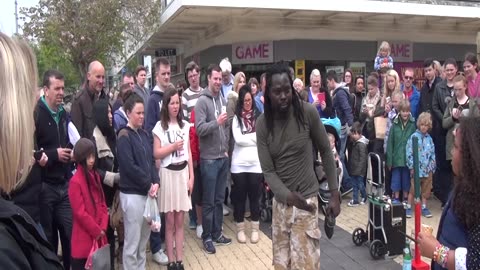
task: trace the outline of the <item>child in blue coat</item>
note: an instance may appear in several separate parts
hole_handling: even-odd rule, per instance
[[[421,185],[422,209],[422,216],[429,218],[433,216],[427,207],[427,200],[430,195],[432,187],[432,176],[436,168],[435,146],[431,137],[428,132],[432,127],[431,113],[425,112],[419,115],[417,122],[417,129],[415,133],[411,135],[407,143],[406,151],[407,161],[407,166],[410,170],[411,178],[411,185],[406,212],[407,218],[411,218],[412,214],[411,204],[414,196],[414,180],[413,178],[414,168],[413,159],[414,161],[413,148],[413,138],[418,138],[419,175]]]

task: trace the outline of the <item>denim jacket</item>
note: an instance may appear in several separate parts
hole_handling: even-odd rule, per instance
[[[407,160],[407,166],[410,170],[413,169],[413,138],[416,137],[418,138],[418,142],[419,150],[418,148],[419,158],[419,177],[428,177],[429,173],[433,173],[436,168],[435,153],[435,147],[432,138],[428,133],[424,136],[417,128],[416,132],[411,135],[407,142],[406,152]]]

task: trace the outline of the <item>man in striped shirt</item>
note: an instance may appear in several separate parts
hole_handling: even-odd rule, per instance
[[[195,62],[191,61],[186,65],[185,72],[189,85],[189,87],[184,92],[182,96],[182,107],[184,116],[186,120],[190,122],[191,111],[193,110],[200,95],[203,90],[200,86],[200,68]]]
[[[191,114],[196,104],[199,97],[203,90],[199,85],[200,81],[200,68],[193,60],[186,65],[185,71],[185,75],[188,82],[189,86],[184,92],[182,96],[182,107],[184,116],[186,120],[190,122]],[[197,237],[201,239],[201,236],[203,232],[202,221],[201,219],[202,215],[201,200],[196,196],[192,196],[192,210],[189,211],[189,229],[196,229]],[[197,183],[194,185],[195,193],[202,194],[201,190],[195,190],[201,188],[201,183],[199,167],[196,161],[194,167],[195,179]]]

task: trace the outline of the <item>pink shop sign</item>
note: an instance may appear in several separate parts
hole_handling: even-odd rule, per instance
[[[272,63],[274,58],[273,55],[274,51],[273,50],[273,41],[259,41],[261,42],[240,43],[232,44],[232,64],[245,64],[268,63]]]

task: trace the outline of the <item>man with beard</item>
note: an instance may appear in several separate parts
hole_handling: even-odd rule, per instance
[[[310,104],[301,102],[292,87],[293,83],[287,66],[282,65],[275,65],[267,70],[264,114],[258,118],[256,129],[258,153],[264,177],[275,195],[273,202],[272,236],[273,248],[273,264],[276,269],[320,269],[320,242],[321,232],[318,225],[318,203],[317,194],[319,186],[314,169],[313,146],[319,150],[331,193],[331,199],[327,211],[328,217],[336,217],[340,212],[340,198],[336,176],[336,167],[325,129],[319,117],[317,110]]]
[[[225,196],[225,191],[227,182],[228,162],[228,143],[229,133],[226,127],[227,116],[226,109],[226,102],[221,93],[222,75],[222,71],[218,65],[213,64],[208,67],[207,72],[208,86],[199,97],[195,106],[195,125],[199,140],[200,152],[200,170],[202,182],[202,224],[203,230],[202,237],[204,249],[208,254],[212,254],[216,253],[216,249],[214,245],[230,245],[232,240],[224,236],[222,232],[223,216],[223,203]]]

